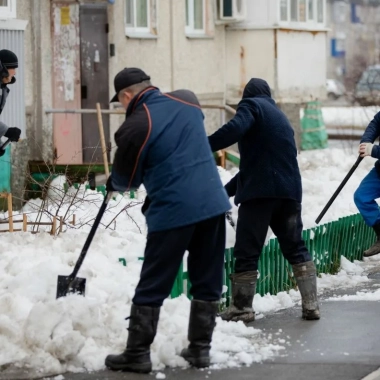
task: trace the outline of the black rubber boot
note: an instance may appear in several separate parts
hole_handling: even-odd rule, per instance
[[[150,358],[150,346],[152,343],[156,334],[159,317],[160,308],[156,308],[147,306],[138,306],[133,304],[131,308],[130,323],[128,329],[129,333],[128,337],[126,350],[120,355],[108,355],[105,360],[105,364],[110,370],[125,371],[143,373],[149,373],[152,369],[152,364]]]
[[[246,324],[255,320],[255,313],[252,305],[254,296],[256,292],[256,287],[258,272],[256,271],[247,271],[249,272],[235,273],[231,274],[230,276],[232,287],[232,296],[231,305],[223,312],[220,315],[223,320],[230,321],[242,321]]]
[[[377,238],[377,240],[368,250],[364,251],[363,256],[365,257],[369,257],[380,253],[380,224],[376,224],[378,225],[373,226],[373,228],[376,234]]]
[[[316,270],[315,265],[313,261],[309,261],[304,263],[292,265],[294,275],[296,279],[299,290],[301,294],[302,300],[302,318],[306,320],[316,320],[320,319],[320,314],[318,301],[317,296],[317,289]]]
[[[200,368],[204,368],[210,366],[210,358],[209,354],[213,331],[216,324],[215,321],[218,309],[219,302],[210,302],[198,300],[191,300],[191,307],[188,334],[188,339],[190,343],[188,348],[182,350],[181,355],[182,357],[195,367]]]

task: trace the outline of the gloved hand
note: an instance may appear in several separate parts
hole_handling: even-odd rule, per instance
[[[4,136],[11,140],[12,142],[16,142],[18,141],[20,137],[21,131],[19,128],[15,127],[9,127]]]
[[[4,149],[0,149],[0,157],[4,155],[5,154],[5,150]]]
[[[110,175],[107,180],[106,185],[106,189],[107,193],[113,192],[116,191],[113,186],[112,183],[112,176]]]
[[[359,146],[358,152],[361,158],[362,157],[371,156],[373,145],[372,143],[361,143]]]
[[[151,203],[150,197],[146,196],[144,203],[141,209],[142,214],[145,215],[145,214]]]

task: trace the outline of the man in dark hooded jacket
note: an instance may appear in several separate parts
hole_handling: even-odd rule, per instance
[[[0,52],[0,76],[1,80],[0,103],[0,115],[5,107],[7,97],[10,91],[7,85],[15,83],[16,79],[15,80],[16,69],[18,66],[18,60],[16,55],[10,50],[2,49]],[[21,129],[14,127],[9,127],[4,123],[0,121],[0,139],[3,135],[12,141],[18,141],[21,133]],[[5,151],[6,150],[0,149],[0,157],[4,155]]]
[[[297,160],[297,152],[293,130],[287,118],[272,99],[269,86],[264,80],[252,78],[246,86],[234,118],[209,137],[209,141],[212,151],[217,151],[238,143],[240,154],[240,171],[225,187],[229,197],[235,196],[235,204],[239,206],[235,248],[234,246],[235,270],[230,277],[232,285],[232,304],[221,316],[223,320],[251,322],[256,318],[252,305],[256,288],[258,263],[265,241],[269,226],[278,239],[283,255],[291,264],[302,298],[302,318],[310,320],[320,318],[317,296],[316,277],[316,268],[302,238],[302,228],[301,209],[302,193],[301,178]]]

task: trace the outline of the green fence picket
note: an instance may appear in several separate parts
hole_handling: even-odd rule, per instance
[[[367,226],[360,215],[361,214],[352,215],[309,229],[303,231],[302,235],[306,245],[316,263],[317,273],[336,273],[339,266],[341,256],[345,256],[349,261],[362,260],[363,251],[373,244],[376,239],[373,229]],[[262,295],[269,293],[273,294],[293,288],[295,284],[294,279],[291,275],[292,271],[291,265],[285,260],[281,252],[277,238],[273,238],[264,246],[258,265],[260,276],[257,285],[256,292]],[[226,307],[231,303],[231,287],[230,274],[234,272],[234,263],[233,248],[225,249],[224,283],[227,287],[227,292],[222,295],[226,298]],[[188,277],[188,273],[183,271],[183,263],[180,268],[170,295],[173,299],[184,293],[184,284],[186,280],[186,294],[190,298],[190,289],[191,285]],[[123,265],[127,265],[125,258],[118,259]]]

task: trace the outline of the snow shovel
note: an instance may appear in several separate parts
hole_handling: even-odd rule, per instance
[[[345,185],[348,181],[351,176],[357,168],[360,163],[363,159],[364,157],[359,156],[356,161],[355,163],[341,183],[324,208],[319,215],[315,221],[316,224],[318,224],[325,214],[340,192]]]
[[[82,278],[76,277],[79,270],[83,262],[92,241],[108,203],[112,196],[112,192],[108,192],[106,195],[97,215],[94,223],[87,238],[83,248],[74,268],[73,272],[68,276],[58,276],[57,291],[56,298],[63,297],[70,293],[74,293],[79,294],[85,296],[85,291],[86,279]]]

